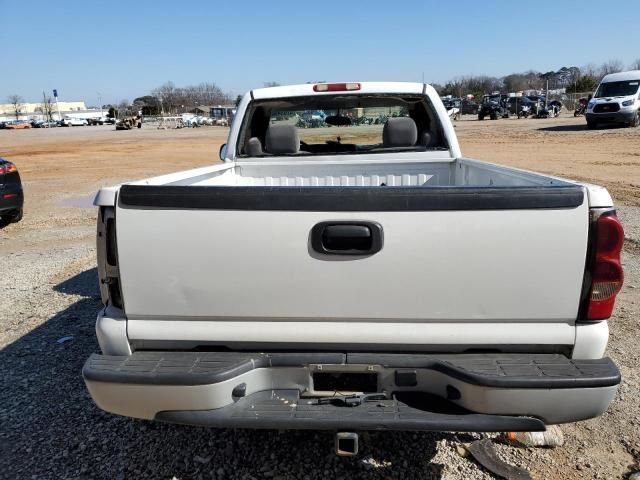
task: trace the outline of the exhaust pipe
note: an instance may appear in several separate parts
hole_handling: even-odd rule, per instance
[[[358,434],[351,432],[337,432],[335,438],[335,453],[339,456],[344,456],[344,457],[357,455],[358,451]]]

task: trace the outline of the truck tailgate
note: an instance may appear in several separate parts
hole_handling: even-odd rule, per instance
[[[290,209],[265,205],[254,210],[237,206],[211,209],[205,204],[182,199],[180,204],[156,202],[154,206],[131,202],[121,193],[117,210],[117,245],[122,289],[131,338],[159,338],[150,333],[157,321],[212,321],[199,324],[200,334],[217,321],[294,321],[298,322],[377,321],[382,323],[479,322],[544,322],[573,325],[577,315],[585,266],[588,232],[588,207],[581,187],[571,187],[573,199],[554,204],[554,208],[533,208],[526,202],[515,202],[513,208],[483,209],[469,203],[464,209],[443,209],[441,203],[416,205],[406,200],[409,210],[401,211],[388,201],[389,208],[340,211],[339,205],[332,211],[309,211],[294,203]],[[383,231],[383,247],[374,255],[358,257],[319,254],[311,248],[311,230],[320,222],[377,222]],[[212,192],[234,187],[210,187]],[[455,188],[440,193],[455,196]],[[350,205],[347,194],[341,205]]]

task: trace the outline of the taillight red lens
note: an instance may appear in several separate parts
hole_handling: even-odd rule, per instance
[[[622,226],[616,215],[603,215],[598,218],[596,226],[596,255],[609,256],[619,259],[620,253],[622,249],[624,238],[624,234]]]
[[[603,214],[597,219],[595,227],[595,251],[591,275],[591,284],[587,314],[587,320],[602,320],[610,317],[614,308],[615,298],[623,285],[623,271],[620,260],[620,254],[623,246],[624,232],[620,222],[615,214]]]

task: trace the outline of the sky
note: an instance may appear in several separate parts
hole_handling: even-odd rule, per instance
[[[313,81],[422,81],[442,83],[451,78],[467,74],[501,76],[530,69],[546,71],[619,59],[626,65],[640,57],[640,42],[633,18],[637,17],[638,0],[619,0],[614,3],[586,0],[576,3],[566,0],[506,1],[358,1],[340,0],[287,1],[139,0],[78,1],[0,0],[0,104],[11,94],[19,94],[27,101],[38,102],[44,91],[58,90],[60,101],[84,100],[88,105],[115,103],[141,96],[169,80],[180,86],[212,81],[233,96],[274,81],[283,84]],[[617,33],[612,31],[606,18],[618,24]],[[608,28],[594,28],[603,19]]]

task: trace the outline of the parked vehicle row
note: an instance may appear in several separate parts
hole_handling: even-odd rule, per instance
[[[640,127],[640,70],[634,70],[606,75],[601,81],[593,96],[579,98],[574,109],[574,117],[585,115],[588,128],[592,129],[602,124],[617,124],[632,127]],[[478,111],[478,120],[483,120],[487,117],[493,120],[500,118],[508,118],[512,114],[516,114],[520,118],[553,118],[558,117],[563,107],[561,100],[549,100],[541,95],[511,96],[495,92],[483,96],[482,102]],[[464,108],[463,100],[450,97],[441,97],[446,109],[450,112],[454,112],[451,118],[456,119],[457,112],[454,108],[459,108],[463,113],[467,113]]]
[[[104,117],[98,118],[75,118],[67,117],[60,120],[34,120],[30,121],[24,120],[10,121],[0,122],[0,129],[19,129],[42,128],[52,128],[61,126],[64,127],[81,126],[94,125],[115,124],[115,118]]]

